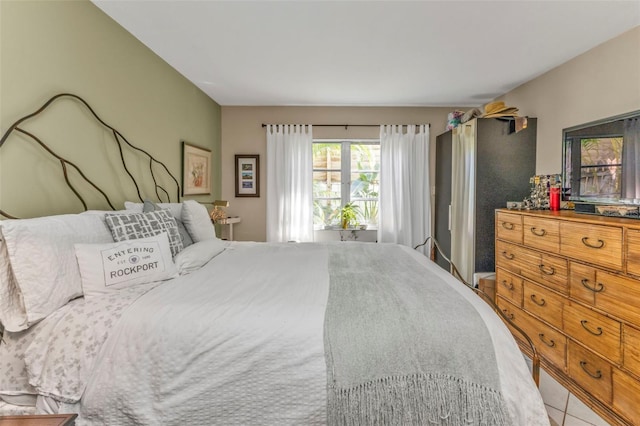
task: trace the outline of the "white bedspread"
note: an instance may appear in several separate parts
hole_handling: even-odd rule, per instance
[[[326,391],[325,365],[323,347],[323,320],[328,288],[326,250],[319,246],[298,244],[267,245],[261,244],[237,244],[214,259],[202,269],[175,282],[161,285],[137,301],[126,314],[108,339],[99,359],[97,373],[89,382],[81,407],[82,424],[119,424],[123,419],[140,424],[222,424],[324,424]],[[194,308],[184,311],[186,305]]]
[[[126,308],[108,335],[88,373],[83,368],[83,377],[64,382],[85,383],[86,387],[79,406],[78,425],[108,424],[279,425],[310,425],[326,423],[326,369],[323,344],[323,321],[328,293],[327,246],[318,244],[233,243],[229,248],[194,273],[162,283],[134,301]],[[549,425],[543,403],[531,379],[523,358],[508,331],[487,305],[444,271],[433,265],[437,273],[450,282],[473,303],[487,323],[496,346],[502,390],[516,424]],[[62,322],[49,332],[56,336],[55,341],[67,339]],[[49,357],[42,363],[41,371],[55,371],[55,358]],[[56,391],[65,394],[64,383],[52,384]],[[420,257],[426,263],[430,261],[407,248],[408,255]],[[65,401],[73,405],[73,397]]]

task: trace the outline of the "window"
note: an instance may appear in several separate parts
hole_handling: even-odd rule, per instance
[[[622,197],[622,177],[623,171],[622,156],[623,136],[581,137],[569,139],[572,143],[566,146],[566,161],[570,161],[572,167],[566,168],[567,177],[570,184],[567,188],[576,188],[573,192],[581,198],[586,197],[598,199],[618,198]],[[573,169],[578,171],[575,173],[571,173]]]
[[[581,139],[581,162],[580,185],[580,193],[587,196],[621,197],[621,187],[620,172],[622,168],[622,137],[615,138],[599,138]]]
[[[378,222],[380,150],[379,140],[347,140],[343,141],[315,140],[313,144],[313,185],[314,229],[322,229],[340,226],[340,209],[346,204],[352,202],[357,208],[357,222],[361,225],[366,225],[371,228],[375,228]]]

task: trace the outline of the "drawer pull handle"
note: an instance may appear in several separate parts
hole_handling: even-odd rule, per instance
[[[552,339],[548,341],[545,340],[545,336],[543,333],[539,333],[539,337],[541,341],[545,344],[550,347],[555,347],[555,341]]]
[[[514,286],[512,282],[509,282],[508,285],[506,280],[503,280],[502,283],[505,287],[510,290],[514,290]]]
[[[598,239],[597,241],[598,241],[597,245],[592,244],[588,242],[589,238],[590,237],[583,237],[582,240],[582,242],[585,246],[596,249],[599,249],[604,247],[605,243],[603,240]]]
[[[509,319],[514,320],[514,318],[515,318],[513,313],[508,313],[510,312],[506,309],[503,309],[503,312]]]
[[[589,328],[587,326],[588,321],[586,320],[582,320],[580,321],[583,328],[590,333],[594,335],[598,336],[603,334],[603,330],[601,327],[597,327],[595,332]]]
[[[554,275],[555,273],[555,269],[551,266],[546,269],[544,264],[540,264],[539,267],[540,271],[545,274],[548,275]]]
[[[514,224],[509,222],[502,222],[502,227],[508,230],[513,230],[514,228]]]
[[[546,231],[547,230],[543,229],[539,231],[535,227],[531,227],[530,230],[534,235],[539,236],[541,237],[546,235]]]
[[[535,294],[531,294],[531,296],[530,297],[533,302],[539,306],[543,306],[546,304],[546,300],[544,299],[540,299],[540,301],[538,301]]]
[[[601,370],[597,370],[595,374],[594,374],[587,370],[586,366],[587,364],[588,363],[584,361],[580,361],[580,365],[583,370],[590,376],[595,379],[599,379],[602,378],[602,374]]]
[[[504,257],[509,260],[513,260],[515,256],[512,254],[508,253],[505,251],[502,252],[503,257]]]
[[[587,279],[582,279],[582,281],[581,282],[584,287],[591,291],[596,292],[601,292],[604,290],[604,286],[602,283],[598,283],[593,287],[589,286],[588,284],[589,280]]]

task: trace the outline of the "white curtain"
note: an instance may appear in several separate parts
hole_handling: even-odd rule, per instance
[[[472,120],[455,128],[452,133],[452,183],[451,206],[451,260],[467,283],[473,283],[473,277],[475,262],[474,254],[475,240],[475,166],[475,153],[476,149],[475,126],[476,121]]]
[[[380,127],[380,148],[381,154],[378,241],[396,243],[413,247],[423,242],[431,233],[431,211],[429,173],[429,125],[407,125],[405,134],[401,125],[388,125]],[[424,246],[419,249],[424,255],[429,255],[429,247]]]
[[[266,236],[267,242],[282,242],[293,241],[304,242],[313,241],[312,178],[312,125],[267,125],[267,131],[267,231]]]

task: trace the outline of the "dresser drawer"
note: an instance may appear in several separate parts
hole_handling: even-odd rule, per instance
[[[559,221],[534,217],[524,216],[523,219],[523,236],[524,244],[527,246],[539,249],[546,252],[559,253],[560,247]]]
[[[513,305],[505,299],[501,297],[497,297],[497,304],[500,310],[520,328],[527,334],[540,354],[559,368],[565,371],[566,363],[566,351],[567,339],[564,335]],[[524,336],[509,323],[504,320],[514,337],[521,343],[521,347],[530,347]]]
[[[524,309],[535,316],[558,328],[562,329],[562,323],[563,307],[565,299],[560,296],[530,282],[525,281],[524,285],[523,300]]]
[[[567,350],[567,360],[569,376],[588,392],[595,396],[603,402],[610,404],[612,400],[612,369],[611,365],[601,358],[582,347],[569,339]]]
[[[570,262],[570,294],[572,298],[579,300],[622,319],[626,320],[640,327],[640,280],[635,279],[611,273],[586,265]]]
[[[553,256],[502,241],[496,241],[496,266],[500,267],[514,274],[520,275],[533,281],[547,286],[556,290],[564,294],[568,294],[568,267],[567,260],[557,256]]]
[[[508,300],[518,307],[522,306],[523,283],[523,279],[513,274],[499,268],[496,269],[496,293]]]
[[[496,238],[522,244],[523,240],[522,229],[522,216],[518,214],[514,214],[499,212],[496,215]]]
[[[596,282],[596,270],[593,266],[584,265],[574,262],[570,262],[569,284],[570,292],[570,296],[575,299],[587,303],[592,306],[595,304],[595,296],[597,292],[602,291],[602,287]]]
[[[594,351],[611,360],[616,363],[620,364],[622,360],[621,353],[621,325],[619,322],[579,305],[569,302],[563,306],[563,329],[568,336],[573,339],[579,341]]]
[[[496,303],[501,311],[511,320],[517,325],[522,328],[522,318],[525,314],[521,309],[515,306],[499,295],[496,299]],[[508,326],[513,336],[517,339],[524,341],[522,334],[512,327],[510,323],[506,321],[502,318],[504,323]]]
[[[566,352],[567,338],[561,333],[555,330],[529,314],[524,312],[516,314],[516,324],[524,330],[531,339],[541,356],[547,359],[560,369],[565,370],[566,366]]]
[[[635,425],[640,425],[640,383],[621,371],[614,370],[613,377],[613,406],[618,411]]]
[[[627,273],[635,275],[640,277],[640,230],[627,230],[627,242],[626,246],[627,266]]]
[[[636,375],[640,377],[640,330],[634,328],[624,324],[623,331],[623,339],[624,367]],[[640,401],[638,401],[639,405]]]
[[[600,309],[604,310],[619,318],[632,322],[635,326],[640,326],[640,280],[632,279],[598,270],[596,274],[596,279],[599,291],[595,295],[595,306]]]
[[[581,223],[561,222],[560,227],[561,242],[560,245],[560,254],[568,256],[580,260],[621,271],[622,269],[622,228]]]
[[[560,292],[564,294],[568,294],[568,260],[558,257],[537,252],[535,262],[528,264],[526,268],[522,268],[521,274],[526,278]]]
[[[496,260],[496,266],[500,267],[515,274],[521,275],[524,268],[525,269],[529,269],[532,263],[537,263],[539,258],[539,254],[535,252],[513,244],[498,240],[496,243],[496,252],[495,256]]]
[[[535,345],[535,339],[534,341],[526,330],[525,332],[527,314],[521,309],[517,307],[502,297],[498,296],[496,299],[496,303],[504,315],[508,318],[531,338]],[[522,334],[507,321],[503,317],[502,320],[507,326],[513,335],[520,345],[521,348],[531,349],[531,347]]]

